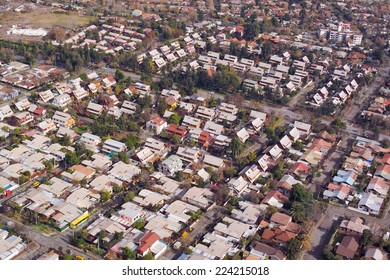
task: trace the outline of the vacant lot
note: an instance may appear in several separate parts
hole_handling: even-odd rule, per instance
[[[69,29],[73,29],[78,27],[90,23],[88,22],[94,18],[92,17],[84,16],[80,16],[76,13],[68,14],[59,14],[38,12],[26,13],[7,12],[3,13],[0,19],[0,24],[3,25],[3,28],[9,28],[13,25],[18,25],[18,27],[31,27],[36,28],[40,27],[48,29],[54,27],[61,27]]]

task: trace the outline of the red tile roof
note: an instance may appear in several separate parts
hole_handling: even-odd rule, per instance
[[[140,245],[137,249],[137,251],[143,254],[149,250],[160,238],[159,235],[153,232],[150,232],[148,233],[140,239]]]

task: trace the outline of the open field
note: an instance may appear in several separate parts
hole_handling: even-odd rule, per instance
[[[20,39],[27,40],[36,40],[41,38],[37,37],[32,37],[22,36],[8,35],[7,32],[13,25],[17,25],[19,29],[20,28],[42,28],[48,31],[53,28],[74,29],[87,24],[95,18],[87,16],[81,16],[76,13],[66,14],[56,14],[48,12],[39,11],[39,12],[24,13],[8,12],[3,13],[0,19],[0,38],[11,40],[16,40]]]

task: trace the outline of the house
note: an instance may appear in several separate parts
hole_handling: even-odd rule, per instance
[[[0,108],[0,121],[2,121],[6,118],[11,117],[14,113],[9,105],[5,105],[1,107]]]
[[[127,100],[125,100],[122,104],[121,109],[120,109],[123,113],[131,115],[135,114],[137,110],[137,104]]]
[[[276,207],[280,209],[283,207],[284,203],[284,202],[288,200],[288,197],[283,195],[282,193],[276,190],[272,190],[268,192],[261,203],[264,204],[268,204],[268,205]]]
[[[89,184],[90,187],[95,191],[100,192],[98,193],[105,192],[113,193],[113,187],[122,185],[122,182],[119,180],[109,176],[103,174],[94,178]]]
[[[127,146],[123,143],[112,139],[109,139],[105,141],[101,150],[107,153],[119,153],[124,152],[127,150]]]
[[[47,119],[37,124],[37,126],[41,131],[44,135],[53,130],[56,130],[57,128],[55,124],[52,119]]]
[[[168,196],[155,192],[146,189],[142,189],[138,194],[135,198],[134,196],[133,202],[138,204],[143,207],[154,206],[162,206],[169,198]]]
[[[243,176],[239,176],[241,177],[231,179],[228,184],[228,185],[231,189],[233,193],[235,193],[239,195],[246,190],[249,185],[249,182],[245,180]]]
[[[92,151],[97,152],[99,151],[99,147],[101,143],[101,140],[99,136],[89,133],[83,133],[80,138],[79,141],[80,143],[84,144],[86,148]]]
[[[274,159],[272,160],[277,160],[282,154],[283,150],[279,147],[279,145],[275,144],[277,145],[272,146],[268,151],[268,154]]]
[[[344,230],[348,235],[354,235],[352,234],[362,235],[364,230],[369,230],[370,228],[366,225],[363,224],[363,220],[362,219],[358,217],[354,217],[349,220],[347,219],[342,220],[342,221],[340,225],[340,229]]]
[[[206,154],[203,160],[203,162],[204,164],[213,168],[217,170],[220,169],[224,168],[225,164],[224,160],[221,158],[207,154]]]
[[[239,140],[243,143],[245,143],[248,139],[250,136],[248,132],[245,128],[243,128],[235,134],[237,135],[237,136]]]
[[[181,141],[183,139],[188,132],[188,129],[186,127],[177,125],[175,124],[170,124],[167,129],[167,131],[168,135],[172,136],[175,135],[179,137]]]
[[[221,239],[219,236],[208,233],[203,237],[203,240],[197,243],[195,247],[189,247],[194,252],[187,258],[190,260],[222,260],[228,253],[233,248],[233,244],[224,239]]]
[[[222,221],[223,222],[218,223],[214,228],[213,234],[218,235],[232,242],[237,242],[241,240],[241,238],[246,238],[256,233],[257,229],[257,227],[253,225],[249,225],[235,220],[228,217],[224,217]]]
[[[389,190],[390,186],[384,179],[377,177],[375,177],[371,179],[365,191],[373,194],[383,198],[386,198],[387,195]]]
[[[294,126],[299,132],[301,137],[305,138],[306,137],[310,134],[311,129],[311,125],[309,124],[298,121],[296,121],[294,122]]]
[[[364,193],[358,204],[358,209],[369,213],[371,214],[378,215],[381,207],[384,201],[384,199],[371,193]]]
[[[192,129],[200,128],[202,121],[199,119],[186,115],[187,116],[184,116],[183,120],[181,125],[189,128]]]
[[[30,106],[31,104],[27,98],[20,100],[19,101],[14,103],[15,107],[20,111],[22,111],[27,110]]]
[[[160,117],[158,116],[154,118],[146,123],[146,129],[153,132],[158,135],[162,133],[161,132],[167,128],[168,126],[167,122]]]
[[[73,166],[68,169],[68,170],[61,173],[63,179],[69,182],[75,181],[79,181],[78,182],[83,180],[86,179],[86,180],[92,178],[96,171],[88,167],[87,167],[80,165],[73,165]]]
[[[359,247],[359,244],[355,238],[356,237],[350,236],[344,236],[340,244],[338,245],[335,253],[340,256],[349,259],[353,259]]]
[[[387,254],[382,250],[379,248],[371,247],[366,250],[365,255],[364,254],[365,259],[372,260],[388,260]]]
[[[302,184],[302,182],[298,180],[297,180],[292,176],[288,174],[285,174],[276,185],[277,190],[278,190],[283,194],[287,196],[289,196],[292,188],[295,184]]]
[[[100,115],[104,110],[104,106],[93,102],[91,101],[90,101],[86,109],[87,112],[91,114],[98,115]]]
[[[200,209],[200,208],[179,200],[177,200],[163,208],[163,212],[167,215],[169,219],[173,219],[183,223],[188,224],[191,220],[191,214],[193,214],[197,213]]]
[[[261,209],[260,205],[247,202],[243,201],[240,201],[237,209],[233,209],[231,213],[231,217],[242,222],[249,224],[255,224],[263,212]]]
[[[110,218],[111,219],[127,227],[130,227],[135,221],[139,220],[142,216],[142,212],[143,208],[131,202],[125,202],[121,207],[121,209],[112,215]]]
[[[108,89],[116,85],[116,81],[114,77],[112,76],[108,76],[104,78],[103,77],[102,81],[105,88]]]
[[[222,134],[224,130],[224,126],[222,125],[217,124],[211,121],[207,121],[204,126],[203,129],[204,131],[216,136],[220,135]]]
[[[286,134],[285,136],[283,136],[279,142],[280,146],[284,149],[289,149],[292,145],[292,143],[290,139]]]
[[[323,195],[324,198],[327,199],[344,201],[351,192],[352,191],[350,187],[347,186],[349,185],[341,184],[342,185],[337,184],[329,183],[326,190],[324,190]]]
[[[183,163],[179,156],[175,155],[171,155],[171,156],[164,160],[160,165],[160,171],[168,176],[174,176],[176,172],[182,170],[183,166]]]
[[[32,115],[28,112],[21,112],[17,113],[12,116],[11,123],[13,124],[22,126],[34,121],[34,119]]]
[[[302,162],[295,162],[291,167],[289,171],[290,174],[293,174],[297,176],[298,178],[305,179],[308,175],[310,168],[308,165]]]
[[[216,113],[214,109],[205,107],[203,106],[199,106],[197,111],[195,115],[196,118],[204,119],[209,121],[215,118],[216,117]]]
[[[382,177],[383,178],[387,180],[390,180],[390,165],[386,164],[384,165],[382,165],[378,166],[374,174],[374,176]]]
[[[46,90],[48,91],[40,92],[38,94],[39,96],[42,101],[42,102],[46,103],[53,99],[54,99],[54,95],[52,91],[50,90]]]
[[[108,171],[108,174],[120,180],[130,183],[135,175],[138,175],[141,171],[141,169],[136,166],[131,164],[127,164],[121,161],[118,161],[120,162],[115,163],[112,169]]]
[[[72,127],[75,123],[75,119],[70,115],[66,113],[60,111],[56,111],[52,118],[53,121],[56,125],[67,128]]]
[[[261,174],[261,170],[257,167],[259,166],[255,164],[251,165],[250,167],[250,165],[245,168],[240,174],[244,174],[246,179],[250,182],[253,183],[259,178]]]
[[[261,260],[284,260],[286,259],[286,255],[280,250],[272,247],[262,242],[257,241],[253,241],[250,246],[250,250],[249,251],[251,256],[255,256],[259,258]]]
[[[176,155],[183,161],[187,163],[197,163],[200,159],[202,156],[201,152],[199,150],[186,147],[179,147],[177,152]]]
[[[339,183],[345,183],[351,186],[353,186],[358,176],[358,173],[352,170],[347,170],[349,171],[343,170],[338,170],[337,175],[333,177],[333,181]]]
[[[213,194],[209,189],[205,188],[192,187],[183,195],[182,200],[203,209],[208,209],[213,203]]]
[[[164,254],[168,247],[164,242],[160,241],[160,237],[157,233],[153,232],[149,232],[143,236],[139,241],[139,245],[136,250],[138,255],[141,257],[143,257],[149,253],[153,253],[153,254],[156,260],[157,259]]]
[[[58,107],[63,108],[67,107],[72,101],[70,96],[67,94],[62,94],[55,97],[54,98],[52,102],[53,105]]]

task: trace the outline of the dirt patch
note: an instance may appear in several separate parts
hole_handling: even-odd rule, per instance
[[[37,12],[25,13],[7,12],[3,12],[0,21],[0,38],[9,40],[16,39],[26,39],[35,40],[38,38],[23,36],[8,35],[7,32],[13,25],[17,25],[19,29],[20,28],[42,28],[48,31],[53,28],[56,27],[67,29],[75,29],[87,25],[90,21],[95,19],[94,17],[86,16],[81,16],[77,13],[63,14],[56,14],[48,12]]]

